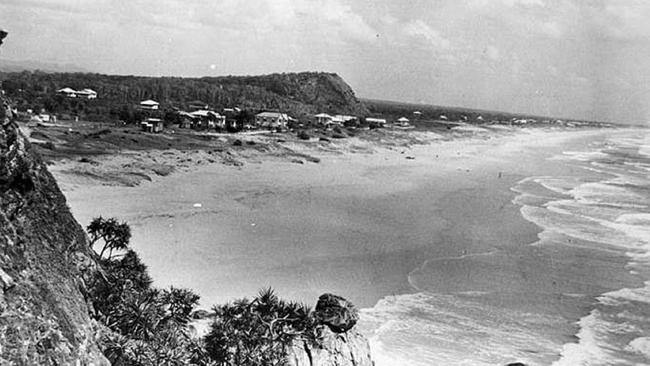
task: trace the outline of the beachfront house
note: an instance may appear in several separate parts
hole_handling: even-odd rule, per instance
[[[57,93],[65,96],[66,97],[72,98],[76,98],[77,94],[76,90],[73,89],[68,87],[67,87],[57,90]]]
[[[287,114],[276,112],[263,112],[256,115],[255,118],[256,125],[263,127],[277,128],[278,127],[285,127],[291,118]]]
[[[146,101],[141,101],[139,105],[141,109],[146,110],[158,110],[159,108],[159,103],[153,100],[144,100]]]
[[[357,119],[357,117],[348,115],[335,115],[332,119],[332,124],[338,125],[342,126],[343,125],[356,123]]]
[[[96,99],[97,97],[97,92],[91,89],[87,88],[75,92],[77,96],[77,97],[81,98],[90,99]]]
[[[142,130],[146,132],[157,133],[162,132],[164,129],[164,125],[162,120],[157,118],[148,118],[141,122],[141,126]]]
[[[57,93],[69,98],[75,98],[96,99],[97,97],[97,92],[91,89],[87,88],[80,90],[76,90],[66,87],[61,89],[57,90]]]
[[[225,128],[226,124],[226,117],[216,112],[208,110],[198,110],[187,114],[193,121],[192,128],[197,129],[221,129]]]
[[[315,120],[317,124],[326,126],[332,123],[333,118],[331,115],[324,113],[319,113],[314,116]]]
[[[409,119],[405,117],[400,117],[395,123],[396,126],[403,126],[401,127],[409,126]]]

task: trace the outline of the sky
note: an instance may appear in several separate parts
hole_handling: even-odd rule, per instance
[[[0,51],[0,59],[15,61],[28,60],[76,65],[92,72],[161,76],[252,75],[279,72],[319,71],[336,72],[351,85],[359,97],[536,114],[569,118],[621,122],[648,123],[650,116],[650,3],[642,0],[348,0],[3,0],[0,4],[0,27],[10,33]]]

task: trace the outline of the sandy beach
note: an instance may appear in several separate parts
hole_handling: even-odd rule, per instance
[[[504,362],[529,355],[529,362],[551,363],[576,331],[575,321],[585,315],[583,303],[589,298],[547,300],[546,296],[575,258],[549,272],[544,266],[547,255],[525,249],[536,240],[541,228],[523,218],[511,187],[524,178],[535,175],[567,175],[572,168],[547,159],[563,152],[586,148],[590,142],[609,133],[605,130],[507,129],[499,133],[476,131],[452,138],[426,133],[417,134],[418,144],[392,145],[349,139],[334,145],[286,143],[294,151],[319,158],[320,162],[299,162],[256,154],[238,156],[244,165],[206,163],[205,152],[129,152],[95,159],[88,175],[88,164],[61,160],[50,167],[66,196],[76,218],[85,226],[94,216],[116,217],[129,223],[133,230],[132,245],[146,262],[157,286],[186,286],[200,293],[202,308],[254,294],[271,285],[283,297],[312,304],[321,293],[330,292],[344,296],[362,308],[367,308],[362,326],[376,349],[383,324],[396,324],[382,317],[407,298],[392,295],[416,296],[417,302],[435,302],[434,310],[450,305],[419,296],[418,292],[469,297],[509,289],[508,294],[482,298],[485,311],[493,311],[495,329],[514,320],[506,318],[516,313],[535,320],[525,325],[539,331],[510,339],[517,331],[494,331],[495,339],[506,337],[516,351],[486,342],[476,344],[494,348],[488,358]],[[146,165],[149,160],[166,166],[189,159],[203,163],[181,165],[168,175],[149,174],[136,185],[102,176],[101,171],[113,176],[120,166]],[[390,358],[395,349],[375,351],[381,366],[405,360]],[[615,258],[606,264],[613,268],[624,267],[624,260]],[[455,360],[460,356],[440,354],[433,359]],[[625,275],[611,274],[612,281],[629,281]],[[601,288],[579,288],[596,294]],[[474,330],[468,340],[484,331]],[[432,345],[444,349],[449,345]]]
[[[127,221],[133,228],[133,244],[148,265],[157,284],[191,287],[201,293],[203,306],[249,295],[266,286],[273,286],[284,296],[309,302],[325,291],[344,294],[362,307],[371,306],[383,295],[408,291],[407,275],[426,258],[464,255],[484,250],[482,243],[507,240],[531,242],[536,232],[535,227],[519,218],[518,208],[511,205],[509,187],[520,178],[542,168],[538,160],[540,150],[551,149],[564,142],[600,132],[523,130],[513,135],[469,137],[448,141],[437,141],[439,136],[428,136],[432,143],[401,148],[364,145],[364,153],[336,153],[303,146],[306,153],[316,154],[322,159],[320,163],[298,164],[282,161],[251,159],[241,167],[212,164],[195,165],[166,176],[155,176],[134,187],[116,186],[80,173],[81,162],[61,162],[51,167],[77,219],[83,224],[100,215]],[[173,164],[173,152],[137,152],[103,158],[98,164],[108,167],[133,163],[148,153],[160,163]],[[489,229],[499,217],[489,215],[490,211],[511,216],[503,222],[512,223],[512,232],[495,232]],[[460,234],[471,236],[471,240],[452,243],[442,237]],[[462,196],[460,201],[451,199],[454,194]]]

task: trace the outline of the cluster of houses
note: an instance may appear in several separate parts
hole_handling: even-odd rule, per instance
[[[243,111],[238,108],[224,108],[221,113],[210,109],[207,103],[199,101],[189,102],[187,110],[175,110],[178,121],[179,127],[198,130],[207,130],[216,129],[220,130],[231,129],[235,130],[260,128],[277,129],[285,129],[289,124],[298,122],[298,120],[285,113],[272,111],[266,111],[256,114],[253,123],[249,122],[239,127],[236,116]],[[326,113],[320,113],[313,116],[313,119],[317,125],[328,128],[358,123],[358,117],[349,115],[330,115]],[[150,132],[160,132],[163,128],[163,121],[158,118],[145,118],[141,123],[142,130]],[[156,111],[160,109],[160,104],[153,100],[145,100],[139,103],[139,109],[146,111]],[[377,126],[384,126],[388,123],[385,118],[365,118],[366,123]],[[405,127],[411,126],[408,118],[402,117],[394,122],[394,126]]]
[[[68,98],[94,99],[98,98],[97,97],[97,92],[91,89],[87,88],[80,90],[75,90],[69,87],[66,87],[58,90],[57,89],[57,93],[64,96]]]

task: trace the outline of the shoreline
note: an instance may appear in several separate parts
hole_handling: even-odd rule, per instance
[[[171,156],[173,160],[179,158],[168,151],[147,152],[143,158],[140,152],[127,152],[122,154],[105,156],[96,160],[99,166],[75,161],[58,162],[49,167],[67,198],[74,214],[84,226],[95,216],[115,216],[130,223],[134,230],[133,242],[136,249],[148,249],[141,242],[151,230],[146,228],[146,222],[159,219],[169,221],[166,229],[172,229],[176,218],[185,219],[218,213],[220,204],[228,211],[243,216],[262,210],[269,200],[289,196],[298,188],[308,199],[314,190],[334,188],[325,195],[346,196],[358,196],[362,200],[385,196],[392,196],[415,189],[431,181],[451,179],[450,183],[444,183],[434,188],[439,196],[466,187],[479,184],[489,174],[492,183],[508,182],[502,188],[512,183],[507,171],[497,173],[499,163],[507,167],[511,163],[502,159],[523,146],[542,146],[549,143],[538,138],[539,132],[556,143],[586,135],[602,134],[604,130],[564,131],[518,130],[513,134],[441,140],[435,133],[427,142],[399,148],[374,144],[365,145],[363,153],[320,152],[321,163],[315,164],[296,164],[273,158],[264,161],[263,154],[250,156],[245,166],[231,166],[215,163],[182,166],[165,175],[150,174],[148,179],[138,180],[136,186],[130,182],[111,180],[120,167],[134,165],[133,160],[142,164],[149,159],[157,163]],[[200,192],[186,192],[174,198],[174,187],[191,183],[195,176],[198,181],[226,187],[248,181],[252,182],[250,188],[226,188],[214,192],[200,187]],[[87,174],[87,168],[101,170],[105,167],[109,181],[97,173]],[[164,254],[149,250],[143,259],[150,265],[155,254]],[[154,204],[150,199],[173,198],[166,204]],[[315,152],[313,148],[308,147],[297,152],[306,154]],[[252,222],[247,225],[238,225],[240,230],[256,223]],[[310,259],[312,263],[319,262],[319,255]],[[160,281],[154,268],[153,279]],[[309,260],[298,265],[308,267]],[[176,241],[181,239],[176,235],[170,235]],[[346,225],[339,219],[336,225]],[[462,253],[444,253],[451,255],[462,255]],[[162,276],[169,276],[163,271],[159,271]],[[477,157],[489,150],[488,155]],[[162,228],[162,224],[153,224],[158,228]],[[419,250],[417,244],[410,249]],[[229,260],[223,257],[218,263]],[[358,142],[346,143],[353,146]],[[413,155],[413,160],[405,159]],[[175,280],[171,284],[180,285]],[[408,250],[402,254],[408,256]]]
[[[157,285],[192,287],[203,296],[202,307],[252,295],[265,285],[273,285],[283,297],[309,303],[325,292],[339,293],[367,311],[392,294],[413,294],[412,273],[427,267],[427,257],[436,260],[489,253],[495,241],[531,245],[542,229],[524,219],[513,199],[517,194],[509,190],[518,180],[534,173],[536,167],[519,165],[541,150],[550,151],[569,141],[585,140],[610,131],[590,130],[572,132],[533,130],[498,136],[440,140],[434,136],[428,143],[389,149],[378,146],[362,154],[331,152],[319,153],[320,164],[298,164],[255,156],[243,166],[226,166],[218,163],[194,166],[146,181],[135,187],[102,186],[70,171],[78,162],[57,163],[51,168],[69,201],[75,216],[84,225],[95,215],[115,216],[130,223],[134,233],[132,242],[147,264]],[[473,241],[464,232],[480,223],[484,214],[499,208],[506,211],[512,234]],[[467,200],[465,205],[450,205],[456,212],[451,214],[441,201],[454,202],[459,198]],[[486,231],[471,233],[478,238],[499,222],[485,224]],[[124,164],[123,157],[108,157],[109,163]],[[156,197],[168,197],[166,203],[156,202]],[[177,189],[188,184],[197,185],[192,189]],[[432,207],[419,207],[423,199]],[[209,227],[222,228],[214,234]],[[297,151],[307,154],[314,151],[306,149]],[[458,222],[455,227],[448,224],[454,220]],[[262,237],[266,245],[257,245]]]

